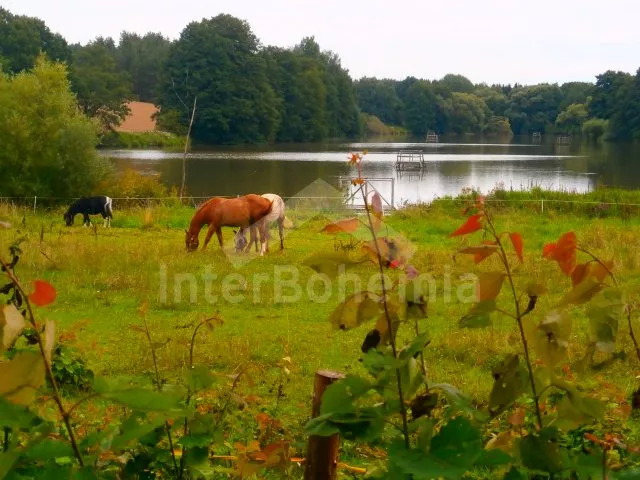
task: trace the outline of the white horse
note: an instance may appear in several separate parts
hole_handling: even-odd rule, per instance
[[[256,250],[258,252],[258,239],[256,233],[256,229],[264,227],[266,234],[266,241],[261,243],[260,256],[269,251],[268,242],[270,237],[269,226],[277,221],[279,232],[281,250],[284,249],[283,238],[283,234],[285,218],[285,204],[282,198],[275,194],[267,193],[260,196],[272,200],[272,208],[270,212],[260,220],[249,226],[250,236],[248,244],[245,235],[245,228],[240,228],[236,233],[235,240],[236,252],[248,251],[254,242]]]

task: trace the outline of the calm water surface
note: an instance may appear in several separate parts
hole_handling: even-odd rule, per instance
[[[354,171],[347,163],[347,152],[369,149],[364,164],[366,177],[382,179],[372,182],[389,201],[393,191],[394,203],[428,201],[438,196],[458,194],[465,187],[474,187],[484,193],[499,185],[515,189],[537,186],[547,189],[586,192],[600,185],[640,188],[640,146],[624,144],[585,145],[526,144],[527,143],[441,143],[437,144],[372,142],[317,144],[300,144],[259,148],[242,147],[196,151],[190,154],[187,161],[187,186],[189,194],[195,196],[234,196],[239,194],[273,192],[285,197],[294,196],[318,179],[337,185],[337,177],[353,175]],[[150,173],[158,173],[167,185],[179,185],[181,178],[182,153],[153,150],[102,150],[102,154],[112,159],[119,168],[131,168]],[[423,150],[426,165],[421,171],[399,172],[394,168],[397,152],[404,149]]]

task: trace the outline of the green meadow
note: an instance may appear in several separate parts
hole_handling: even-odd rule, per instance
[[[333,329],[328,319],[344,295],[354,292],[354,282],[324,281],[303,262],[312,255],[339,251],[356,258],[361,256],[361,237],[320,232],[327,223],[352,214],[303,209],[286,211],[290,223],[285,231],[285,249],[280,251],[277,229],[271,228],[270,252],[265,256],[234,253],[232,228],[224,228],[224,252],[214,236],[207,249],[187,254],[183,236],[194,209],[175,205],[120,209],[115,205],[112,228],[103,228],[101,217],[92,217],[96,227],[82,228],[80,215],[71,228],[62,222],[62,208],[33,212],[28,207],[0,206],[0,218],[13,224],[10,229],[0,229],[0,251],[6,260],[9,246],[21,237],[23,253],[15,271],[27,288],[33,279],[45,279],[57,289],[56,302],[35,312],[39,320],[52,319],[57,323],[57,337],[97,375],[142,384],[155,374],[149,345],[139,328],[142,324],[139,306],[148,303],[146,317],[156,349],[159,374],[168,384],[180,382],[188,366],[190,340],[197,321],[214,316],[221,320],[213,330],[200,329],[194,347],[194,362],[221,376],[218,385],[197,400],[202,409],[218,409],[225,398],[233,399],[226,407],[231,420],[224,441],[214,447],[214,455],[234,454],[238,443],[245,445],[262,435],[258,418],[263,412],[278,421],[270,436],[290,441],[296,456],[305,456],[304,426],[310,415],[314,373],[320,369],[363,374],[361,345],[372,324],[344,331]],[[490,258],[475,266],[469,255],[454,255],[458,249],[481,241],[482,233],[453,238],[447,236],[464,222],[462,200],[446,199],[428,205],[410,206],[387,214],[383,233],[403,238],[413,248],[410,263],[430,281],[427,314],[419,325],[432,339],[424,354],[430,381],[451,383],[470,396],[477,406],[486,405],[493,382],[491,371],[507,354],[521,352],[519,329],[511,318],[495,313],[489,328],[461,329],[457,323],[469,309],[470,274],[500,268],[497,259]],[[496,195],[489,204],[499,231],[519,232],[524,240],[524,263],[513,256],[515,284],[522,289],[533,280],[547,285],[549,293],[542,296],[530,317],[536,321],[571,288],[571,280],[561,274],[557,264],[542,258],[542,247],[568,231],[575,231],[580,245],[605,260],[614,259],[614,271],[631,304],[640,302],[640,217],[637,210],[593,205],[546,204],[543,212],[537,202],[509,202]],[[608,402],[607,421],[631,443],[640,444],[640,424],[632,418],[623,422],[610,412],[629,403],[640,369],[626,324],[620,323],[615,356],[596,352],[593,366],[584,360],[590,335],[583,307],[572,308],[573,325],[567,360],[562,363],[564,373],[590,394]],[[73,420],[80,435],[116,416],[119,409],[91,400],[80,406]],[[371,468],[384,460],[381,450],[372,445],[343,442],[340,457],[351,465]],[[378,278],[373,263],[363,261],[347,271],[361,279],[363,288]],[[514,307],[505,288],[498,298],[499,307],[509,311]],[[485,442],[505,419],[496,419],[488,424]],[[413,336],[412,326],[401,326],[399,343]],[[640,332],[640,312],[633,312],[634,327]],[[69,403],[80,395],[72,390],[64,390]],[[389,269],[388,274],[392,281],[401,274]],[[53,414],[43,399],[40,407]],[[224,376],[241,373],[237,380]],[[341,470],[344,479],[354,475]]]

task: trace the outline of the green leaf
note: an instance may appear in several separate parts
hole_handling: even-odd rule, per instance
[[[460,319],[459,324],[459,328],[481,328],[491,325],[491,320],[490,315],[496,308],[496,304],[495,300],[489,300],[481,302],[474,305],[465,316]]]
[[[422,387],[425,385],[425,378],[415,358],[411,357],[399,368],[400,376],[400,380],[405,400],[412,398],[415,393]]]
[[[389,461],[404,474],[412,476],[414,480],[440,478],[459,478],[482,457],[482,448],[480,432],[472,426],[469,420],[463,417],[458,417],[448,422],[432,439],[428,455],[424,450],[407,450],[402,443],[393,443],[389,448]]]
[[[587,310],[586,313],[589,318],[589,334],[591,342],[595,344],[596,348],[601,351],[606,353],[610,353],[614,351],[620,321],[625,305],[623,300],[621,291],[617,288],[608,288],[595,298]]]
[[[326,275],[331,279],[338,277],[342,272],[346,271],[347,267],[361,262],[350,259],[348,254],[340,252],[330,252],[328,253],[320,253],[312,255],[304,260],[302,264],[311,268],[318,273]]]
[[[519,450],[522,463],[524,466],[532,470],[541,471],[553,474],[560,471],[569,466],[569,461],[567,453],[560,446],[558,442],[559,438],[557,430],[551,427],[546,427],[537,434],[530,434],[520,440],[519,445]]]
[[[411,358],[415,357],[418,353],[422,352],[429,342],[429,336],[426,332],[414,338],[414,340],[408,346],[404,347],[399,351],[398,357],[399,363],[399,367],[404,362],[408,361]]]
[[[22,429],[30,429],[43,423],[46,421],[29,410],[27,407],[10,402],[4,398],[0,397],[0,425],[7,427]]]
[[[184,376],[189,388],[192,393],[204,390],[212,386],[215,382],[216,378],[206,366],[197,366],[192,369],[185,372]]]
[[[446,463],[459,466],[465,468],[469,468],[480,458],[482,451],[482,447],[481,436],[479,430],[473,426],[467,418],[459,416],[449,421],[433,438],[431,443],[430,454]]]
[[[592,305],[587,309],[586,313],[589,318],[589,334],[591,342],[595,344],[596,348],[600,351],[607,353],[612,353],[615,349],[616,340],[619,324],[619,320],[615,311],[610,308]]]
[[[333,411],[332,413],[321,415],[311,419],[305,426],[305,433],[308,435],[313,435],[325,437],[333,435],[340,432],[339,428],[330,422],[330,420],[334,414]]]
[[[512,466],[510,470],[507,472],[503,478],[503,480],[528,480],[528,475],[520,471],[517,467],[513,466]]]
[[[388,449],[388,456],[390,465],[388,479],[394,479],[409,478],[413,480],[432,480],[436,478],[452,478],[457,479],[462,477],[466,470],[465,468],[457,465],[444,462],[440,459],[421,450],[414,449],[408,450],[402,442],[394,442]]]
[[[164,415],[156,415],[152,417],[136,412],[125,420],[120,428],[120,434],[114,437],[110,447],[115,451],[121,450],[127,448],[152,432],[157,429],[164,431],[163,427],[168,418]]]
[[[605,404],[599,400],[584,395],[571,385],[559,379],[554,379],[553,385],[565,391],[566,395],[560,400],[557,406],[557,416],[556,425],[560,428],[567,430],[571,430],[590,422],[597,421],[604,421]]]
[[[311,420],[307,425],[306,430],[307,434],[312,435],[328,436],[334,433],[340,433],[341,437],[350,440],[370,441],[377,438],[382,432],[384,428],[384,417],[380,408],[374,407],[365,407],[352,412],[323,414]]]
[[[334,328],[346,330],[357,327],[364,322],[372,319],[380,314],[379,296],[367,291],[357,293],[349,297],[342,303],[338,305],[330,317],[330,321]]]
[[[367,394],[375,385],[364,378],[349,374],[345,378],[338,380],[327,387],[322,397],[320,411],[321,415],[329,413],[345,413],[352,412],[356,409],[355,402],[360,398]]]
[[[560,302],[558,306],[576,305],[580,305],[587,302],[603,289],[605,285],[589,277],[581,282],[565,295],[565,296]]]
[[[47,439],[43,439],[43,440],[24,452],[24,457],[30,460],[37,461],[42,460],[46,461],[54,458],[67,457],[73,457],[74,453],[70,444],[66,441]]]
[[[476,409],[473,405],[470,398],[465,395],[465,394],[455,387],[449,384],[440,383],[430,385],[430,390],[438,390],[443,392],[449,403],[454,410],[464,414],[471,415],[478,421],[483,421],[487,420],[486,414]]]
[[[488,450],[482,450],[480,457],[475,464],[477,466],[489,468],[498,466],[503,465],[509,464],[513,459],[509,454],[500,449],[492,449]]]
[[[495,367],[492,373],[495,381],[490,395],[489,404],[489,410],[494,415],[502,411],[510,405],[522,393],[526,390],[528,379],[528,375],[526,369],[520,363],[518,355],[509,354],[502,363]]]
[[[540,323],[537,328],[535,334],[535,346],[538,356],[551,368],[566,357],[572,325],[571,318],[564,310],[555,309],[550,311]]]
[[[11,402],[22,405],[29,405],[34,400],[36,392],[44,383],[45,379],[45,367],[43,359],[39,353],[28,351],[20,351],[10,361],[0,363],[0,396]]]

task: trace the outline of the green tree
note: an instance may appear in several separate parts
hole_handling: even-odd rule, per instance
[[[541,84],[523,87],[514,87],[510,95],[510,103],[505,112],[505,116],[509,118],[514,134],[526,134],[537,131],[544,132],[548,132],[553,130],[554,124],[559,111],[559,106],[563,97],[562,92],[557,84]]]
[[[592,141],[599,141],[608,132],[609,128],[609,120],[594,118],[585,121],[582,126],[582,132],[584,136],[588,139]]]
[[[586,104],[594,86],[594,83],[584,82],[566,82],[560,86],[563,95],[563,99],[559,107],[561,111],[566,109],[569,105],[576,104]]]
[[[499,86],[492,86],[490,87],[485,84],[476,87],[474,94],[483,99],[488,107],[495,116],[503,116],[509,105],[509,99]]]
[[[589,116],[604,119],[611,119],[617,110],[622,106],[628,91],[631,87],[633,83],[633,76],[625,72],[609,70],[597,76],[595,85],[591,92],[591,100],[589,104]]]
[[[430,130],[436,129],[437,105],[437,98],[432,85],[428,82],[423,80],[419,80],[411,84],[406,93],[405,108],[404,114],[406,127],[412,134],[421,136],[426,134]]]
[[[58,34],[52,33],[43,21],[33,17],[13,15],[5,9],[0,7],[0,71],[16,73],[33,67],[34,63],[40,52],[44,52],[50,59],[60,61],[70,61],[70,50],[64,38]]]
[[[513,136],[510,123],[508,118],[500,116],[491,116],[487,121],[484,129],[484,133],[491,136]]]
[[[266,61],[268,76],[278,99],[277,103],[281,118],[276,140],[283,142],[298,141],[302,142],[319,141],[326,137],[327,133],[326,118],[326,90],[323,80],[323,72],[314,60],[292,51],[273,47],[269,47],[262,53]]]
[[[3,140],[0,144],[0,196],[32,196],[75,197],[89,193],[108,171],[106,165],[97,155],[95,148],[98,141],[94,123],[79,111],[68,80],[65,66],[59,63],[53,63],[40,56],[32,71],[25,71],[14,76],[0,74],[0,136]]]
[[[323,81],[326,91],[326,127],[329,137],[333,138],[356,137],[360,132],[360,112],[358,107],[353,83],[347,71],[341,65],[339,57],[331,51],[321,51],[320,47],[313,37],[306,37],[292,50],[306,58],[314,60],[323,73]]]
[[[473,93],[474,89],[474,85],[469,79],[462,75],[449,73],[445,75],[438,83],[447,88],[452,92],[467,93]]]
[[[124,119],[128,113],[126,103],[131,97],[130,79],[128,74],[119,70],[116,63],[115,54],[116,49],[112,39],[98,38],[85,46],[73,48],[73,60],[70,70],[70,76],[73,89],[77,95],[79,104],[87,115],[98,119],[104,131],[110,130]]]
[[[134,33],[122,31],[116,53],[117,64],[119,69],[128,73],[131,79],[132,91],[139,101],[150,102],[155,101],[155,95],[159,80],[162,67],[167,58],[171,41],[158,33],[148,33],[143,36]]]
[[[383,122],[390,125],[402,125],[402,116],[403,104],[396,91],[396,87],[397,81],[388,79],[381,79],[366,77],[355,82],[356,93],[360,109],[364,112],[376,116]]]
[[[611,134],[614,139],[619,140],[640,140],[640,69],[638,69],[634,79],[625,89],[623,101],[619,103],[611,118]]]
[[[584,123],[588,116],[587,107],[583,104],[573,104],[568,106],[565,110],[559,113],[556,119],[556,126],[559,131],[573,135],[580,134]]]
[[[460,134],[465,133],[479,133],[483,131],[487,120],[491,115],[491,112],[482,98],[475,95],[467,93],[454,92],[449,99],[445,100],[444,107],[448,121],[449,131]]]
[[[219,15],[213,18],[191,23],[182,31],[179,39],[171,45],[160,84],[158,102],[163,112],[168,114],[172,111],[180,112],[182,124],[187,124],[194,95],[198,97],[196,114],[192,132],[193,138],[206,143],[217,144],[266,142],[274,139],[278,129],[279,121],[277,98],[267,78],[264,58],[258,54],[258,40],[246,22],[228,15]]]

